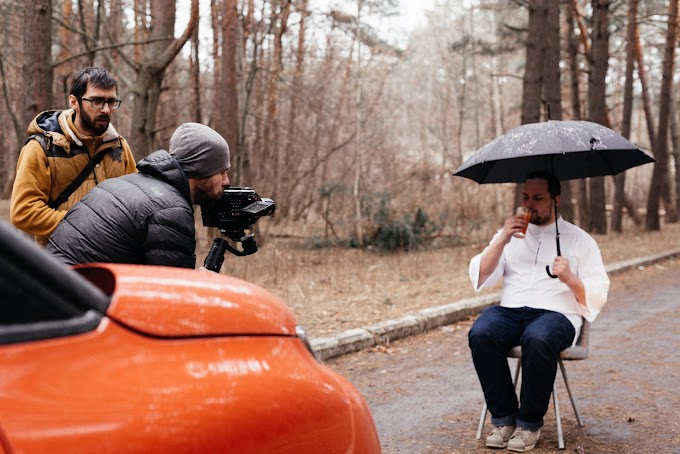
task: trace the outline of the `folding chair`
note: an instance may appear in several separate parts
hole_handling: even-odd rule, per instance
[[[565,367],[563,361],[579,360],[583,360],[587,359],[589,352],[590,322],[584,319],[579,337],[575,345],[564,350],[560,353],[559,366],[576,418],[579,427],[583,427],[584,425],[578,412],[574,398],[570,388]],[[557,393],[556,380],[552,392],[556,423],[559,449],[565,449],[559,404]],[[507,354],[508,358],[513,358],[517,359],[515,373],[513,383],[517,386],[519,375],[521,368],[521,346],[515,346]],[[485,401],[483,406],[476,437],[479,441],[481,437],[488,409]]]

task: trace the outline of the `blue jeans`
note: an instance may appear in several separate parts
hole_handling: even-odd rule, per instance
[[[492,425],[510,425],[514,424],[526,429],[535,430],[543,427],[543,417],[547,411],[556,374],[560,351],[572,345],[576,330],[566,317],[557,312],[526,307],[518,308],[509,308],[497,306],[490,306],[481,313],[471,328],[468,337],[473,361],[491,416]],[[516,394],[506,353],[513,347],[518,345],[522,346],[522,377],[519,403]]]

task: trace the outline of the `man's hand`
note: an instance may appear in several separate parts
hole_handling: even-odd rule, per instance
[[[585,291],[583,283],[579,277],[572,272],[567,259],[561,256],[557,256],[554,260],[552,274],[557,276],[559,280],[566,284],[571,290],[580,304],[585,305]]]
[[[568,284],[572,279],[576,277],[572,272],[569,265],[569,261],[565,258],[561,256],[557,256],[554,261],[552,269],[552,273],[558,277],[561,281]]]
[[[506,219],[501,232],[492,242],[486,250],[482,254],[480,260],[480,268],[478,282],[478,286],[482,286],[497,266],[504,248],[510,241],[515,233],[522,231],[525,224],[522,215],[514,215]]]
[[[514,215],[506,219],[503,227],[501,236],[504,244],[508,243],[514,235],[523,231],[526,225],[523,215]]]

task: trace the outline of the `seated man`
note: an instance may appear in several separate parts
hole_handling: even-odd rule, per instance
[[[609,281],[598,246],[593,238],[583,230],[555,215],[555,205],[560,203],[560,183],[553,175],[545,172],[533,172],[526,178],[522,194],[522,205],[533,210],[525,238],[514,237],[526,224],[522,216],[513,216],[507,219],[485,250],[471,260],[469,271],[473,286],[478,291],[493,285],[503,276],[501,305],[485,308],[469,331],[469,343],[475,368],[481,384],[494,428],[486,440],[486,446],[520,452],[531,451],[538,441],[554,383],[560,351],[575,344],[584,318],[593,322],[607,300]],[[506,355],[511,348],[518,345],[522,348],[522,383],[518,402]],[[557,257],[554,222],[559,222],[561,248],[566,255]],[[546,272],[546,264],[552,264],[553,280]]]
[[[170,141],[169,151],[159,150],[137,162],[138,173],[104,181],[98,185],[70,210],[49,239],[47,250],[68,264],[102,262],[148,264],[195,268],[195,226],[193,205],[220,198],[225,187],[229,186],[229,147],[223,137],[207,126],[196,123],[184,123],[174,132]]]

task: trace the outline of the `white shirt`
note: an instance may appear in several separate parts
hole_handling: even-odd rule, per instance
[[[502,276],[504,279],[501,294],[501,306],[514,308],[525,307],[550,310],[564,314],[574,326],[576,333],[575,340],[578,339],[583,317],[592,323],[606,302],[610,282],[597,243],[588,233],[560,217],[558,223],[560,234],[560,247],[563,257],[567,258],[572,272],[580,278],[584,285],[586,300],[586,308],[579,304],[570,288],[558,279],[549,278],[545,269],[546,265],[550,265],[550,270],[557,253],[555,224],[540,226],[529,223],[525,239],[512,238],[504,248],[497,267],[483,284],[479,285],[481,253],[470,261],[469,272],[472,285],[478,292],[497,283]],[[499,230],[494,237],[498,236],[503,230]]]

